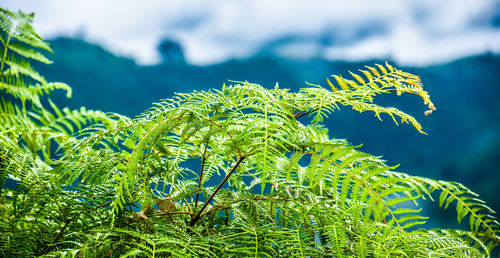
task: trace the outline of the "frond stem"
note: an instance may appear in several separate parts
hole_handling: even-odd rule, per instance
[[[201,188],[202,184],[203,177],[205,164],[207,156],[206,155],[207,150],[208,146],[208,140],[206,144],[205,143],[205,148],[203,154],[201,167],[200,172],[200,174],[198,188]],[[196,196],[195,205],[195,210],[197,207],[200,193],[198,192]]]
[[[242,202],[248,202],[249,200],[234,200],[236,201],[231,201],[214,207],[202,214],[200,215],[203,216],[220,209],[223,210],[231,208],[226,206],[228,205]],[[269,199],[260,197],[256,197],[250,200],[258,201],[268,201],[266,200],[273,201],[283,201],[287,202],[290,201],[294,201],[296,200],[285,198],[271,198]],[[306,204],[304,203],[302,202],[302,204]]]
[[[7,55],[7,54],[9,47],[10,42],[12,35],[17,28],[18,24],[17,20],[13,27],[12,28],[9,34],[6,42],[5,49],[2,59],[2,61],[0,69],[0,75],[3,75],[3,70]]]
[[[329,103],[329,104],[307,111],[298,111],[295,115],[294,113],[294,118],[297,119],[301,117],[312,113],[320,109],[327,108],[335,104],[341,104],[342,102],[349,101],[347,100],[337,101],[339,102]],[[396,89],[383,89],[383,91],[392,92],[397,91]],[[420,97],[420,95],[416,93],[412,92],[405,92],[419,97]],[[349,100],[356,100],[359,98],[355,97],[352,99]]]

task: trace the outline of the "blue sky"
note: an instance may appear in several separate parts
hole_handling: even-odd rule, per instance
[[[500,0],[360,0],[340,1],[250,0],[231,1],[217,0],[207,1],[159,0],[88,0],[83,1],[65,0],[3,0],[1,6],[11,10],[21,9],[27,12],[35,12],[35,27],[43,37],[49,38],[61,35],[82,37],[90,42],[100,44],[115,54],[133,58],[140,64],[156,64],[160,59],[156,48],[162,38],[175,39],[182,45],[188,63],[200,65],[212,64],[235,58],[246,58],[264,49],[284,57],[303,58],[320,57],[331,60],[361,61],[372,58],[390,59],[399,64],[420,66],[451,61],[463,57],[490,52],[500,54]]]

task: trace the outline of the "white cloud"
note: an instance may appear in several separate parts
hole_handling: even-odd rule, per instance
[[[117,54],[132,57],[142,64],[152,64],[159,60],[156,46],[163,36],[179,40],[184,49],[188,62],[196,64],[210,64],[233,58],[243,58],[253,54],[266,44],[278,38],[288,36],[302,36],[309,39],[280,45],[274,49],[277,54],[302,58],[319,54],[329,59],[360,60],[371,58],[393,58],[400,63],[418,65],[443,62],[469,55],[490,52],[500,53],[500,30],[480,22],[498,13],[499,2],[492,0],[414,0],[410,1],[392,0],[373,1],[367,0],[335,1],[261,0],[242,0],[238,1],[220,0],[207,1],[155,0],[142,1],[132,0],[88,0],[84,1],[56,0],[3,0],[5,8],[36,12],[35,26],[44,37],[51,37],[62,34],[73,35],[84,32],[84,39],[99,43]],[[327,45],[319,42],[318,38],[327,38]]]
[[[411,34],[409,33],[395,33],[390,35],[390,37],[375,37],[360,41],[353,45],[336,47],[337,46],[330,47],[325,49],[323,56],[331,60],[338,60],[361,61],[371,58],[378,59],[382,59],[389,58],[399,64],[418,66],[424,66],[429,64],[447,62],[464,57],[481,54],[488,52],[495,53],[500,53],[500,31],[496,30],[479,30],[437,38],[430,38],[424,34],[420,33]]]

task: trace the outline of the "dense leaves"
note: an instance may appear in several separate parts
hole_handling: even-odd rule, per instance
[[[408,257],[439,256],[476,257],[487,256],[499,242],[499,225],[492,210],[471,191],[461,184],[418,177],[395,171],[379,158],[359,151],[345,140],[332,138],[321,123],[341,106],[349,106],[360,112],[371,111],[378,117],[384,114],[411,125],[423,133],[421,125],[410,115],[392,107],[382,107],[373,102],[374,96],[382,94],[413,94],[424,100],[430,114],[435,108],[417,76],[399,70],[388,64],[369,67],[348,79],[338,76],[326,80],[326,87],[312,84],[296,93],[276,86],[271,89],[247,82],[232,82],[218,90],[178,94],[172,99],[163,100],[136,118],[94,111],[61,109],[50,101],[42,102],[42,95],[58,88],[69,89],[65,84],[47,82],[28,64],[33,61],[49,62],[39,51],[50,49],[31,27],[32,15],[1,10],[0,18],[3,54],[1,76],[0,179],[1,192],[0,215],[0,254],[4,256],[143,257],[166,256],[260,257],[265,256],[386,256]],[[423,199],[435,199],[439,191],[437,205],[445,207],[456,206],[458,223],[467,218],[470,231],[450,229],[423,229],[418,226],[429,220],[416,205]]]

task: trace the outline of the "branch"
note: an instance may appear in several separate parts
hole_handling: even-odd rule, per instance
[[[51,242],[46,248],[43,253],[43,255],[47,254],[48,252],[51,248],[57,241],[62,235],[64,231],[67,227],[79,214],[76,214],[71,217],[71,218],[67,220],[61,229],[55,237]]]
[[[228,173],[208,199],[200,210],[191,220],[189,225],[192,226],[201,218],[201,215],[203,211],[225,183],[226,183],[229,178],[236,169],[246,157],[244,156],[242,157],[240,157],[236,164],[232,167],[231,171]]]

